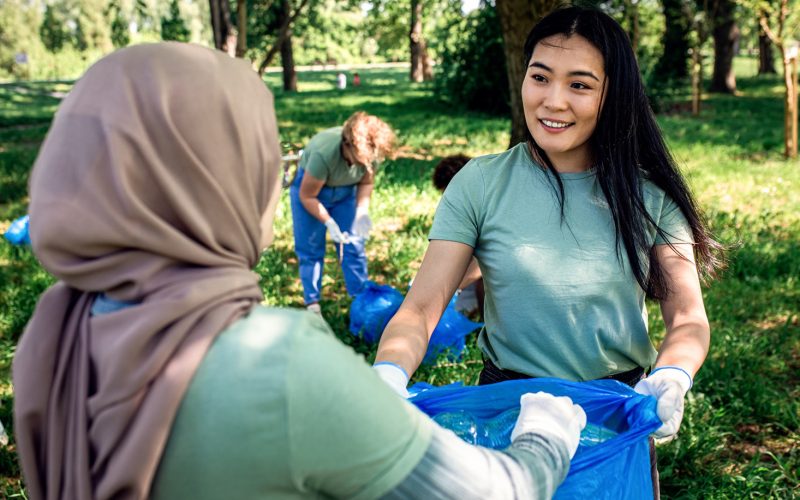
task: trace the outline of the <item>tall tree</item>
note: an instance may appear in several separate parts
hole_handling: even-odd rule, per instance
[[[247,49],[247,26],[248,22],[247,5],[247,0],[237,0],[237,39],[235,55],[240,58],[244,57]]]
[[[510,94],[511,117],[512,118],[510,148],[527,137],[527,126],[525,120],[521,97],[521,87],[527,68],[527,61],[524,61],[524,44],[528,34],[534,24],[546,14],[561,4],[561,0],[538,0],[532,3],[526,0],[496,0],[496,6],[500,19],[503,38]]]
[[[236,34],[232,26],[229,0],[209,0],[210,14],[215,47],[219,50],[229,53],[231,56],[235,56],[235,52],[237,43],[236,38]]]
[[[709,5],[713,17],[709,17],[713,26],[712,33],[714,44],[714,65],[710,88],[711,92],[728,93],[733,94],[736,90],[736,82],[733,61],[740,35],[740,31],[736,23],[735,14],[736,5],[735,0],[713,0]]]
[[[769,12],[770,5],[761,12],[759,20],[760,27],[780,51],[782,58],[784,73],[784,102],[785,114],[784,118],[785,146],[784,154],[786,158],[796,158],[798,154],[798,61],[800,57],[800,49],[798,42],[790,40],[788,34],[795,32],[795,27],[787,29],[787,19],[789,15],[789,0],[781,0],[777,10],[776,27],[770,25]]]
[[[769,37],[764,31],[763,27],[759,24],[758,38],[759,44],[759,59],[758,74],[776,74],[777,72],[774,64],[773,49],[773,45]],[[759,10],[758,18],[760,19],[765,18],[769,25],[769,13],[763,8]]]
[[[130,34],[128,21],[122,10],[119,0],[111,0],[108,5],[106,12],[107,17],[111,20],[110,26],[111,34],[111,41],[116,48],[127,46],[130,41]]]
[[[691,7],[683,0],[662,0],[665,28],[663,39],[663,52],[655,68],[655,74],[656,80],[664,82],[672,82],[685,80],[689,74],[688,67],[690,29],[691,25],[691,13],[687,10]]]
[[[286,36],[281,43],[280,48],[281,60],[283,76],[283,87],[284,91],[293,92],[297,92],[297,78],[294,61],[292,34],[291,26],[287,31]],[[291,16],[291,6],[289,0],[281,0],[281,9],[282,19]]]
[[[181,15],[178,0],[171,0],[169,11],[169,17],[161,17],[161,38],[164,40],[171,40],[185,42],[189,40],[190,36],[190,32],[186,24]]]
[[[423,11],[424,4],[423,0],[411,0],[410,11],[410,29],[409,33],[410,61],[411,65],[410,70],[410,80],[414,82],[419,82],[431,80],[433,76],[425,39],[423,35]]]
[[[59,11],[58,12],[55,6],[48,4],[46,6],[41,26],[39,32],[41,41],[47,50],[53,53],[58,53],[69,39],[69,35],[65,28],[65,20]]]
[[[310,0],[300,0],[296,6],[289,5],[289,14],[281,17],[280,26],[278,27],[277,38],[267,52],[258,69],[259,74],[262,75],[279,51],[282,44],[289,34],[295,22],[304,9],[308,4]]]

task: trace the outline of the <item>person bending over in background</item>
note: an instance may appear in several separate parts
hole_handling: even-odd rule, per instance
[[[372,226],[368,211],[373,188],[375,170],[383,159],[393,153],[395,136],[391,128],[377,117],[356,111],[341,127],[330,128],[315,135],[305,147],[298,168],[298,173],[290,189],[295,249],[298,259],[300,279],[303,287],[304,302],[309,310],[319,313],[324,260],[326,231],[335,243],[340,260],[347,291],[352,297],[360,292],[368,278],[367,261],[364,245]]]
[[[336,339],[322,317],[303,311],[265,307],[254,265],[273,236],[272,224],[280,192],[280,149],[271,93],[248,65],[221,52],[187,44],[170,43],[127,47],[100,60],[78,81],[58,111],[31,174],[32,248],[44,267],[61,281],[43,294],[17,348],[13,369],[16,442],[30,499],[132,499],[469,498],[549,498],[565,476],[586,415],[567,398],[540,394],[524,394],[511,448],[501,452],[468,445],[389,390],[362,358]]]
[[[654,434],[660,438],[675,435],[681,422],[685,395],[707,354],[711,334],[700,288],[698,265],[710,274],[719,263],[716,243],[706,228],[685,181],[667,149],[650,108],[629,38],[616,21],[598,10],[571,6],[550,13],[532,29],[525,44],[526,77],[520,86],[528,139],[503,153],[475,158],[449,184],[437,209],[423,263],[403,304],[384,330],[376,359],[379,373],[402,395],[409,377],[423,360],[431,333],[474,256],[480,264],[485,287],[485,326],[477,338],[485,360],[479,384],[529,377],[555,377],[574,381],[613,378],[657,398],[662,427]],[[657,352],[649,338],[645,296],[659,299],[667,334]],[[654,493],[658,495],[657,474],[653,457]]]
[[[484,291],[480,268],[477,260],[473,258],[456,292],[458,296],[456,300],[455,309],[466,314],[470,314],[477,310],[481,321],[483,320]],[[462,154],[443,157],[435,166],[432,179],[435,187],[443,193],[452,179],[472,158]]]

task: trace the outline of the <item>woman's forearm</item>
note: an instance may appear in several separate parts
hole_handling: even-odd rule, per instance
[[[325,208],[316,197],[305,197],[301,194],[299,198],[301,203],[308,213],[310,214],[324,224],[331,217]]]
[[[688,320],[669,329],[661,346],[655,366],[678,366],[686,370],[693,378],[703,363],[709,350],[710,338],[710,330],[708,322],[703,318],[697,318],[693,320]]]
[[[403,305],[390,321],[382,334],[376,357],[376,362],[389,362],[394,363],[402,367],[410,377],[416,371],[423,359],[428,346],[428,335],[423,314],[411,311],[410,307]]]

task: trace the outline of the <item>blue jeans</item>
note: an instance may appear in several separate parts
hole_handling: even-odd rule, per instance
[[[305,210],[299,198],[299,192],[304,172],[300,169],[290,189],[290,200],[293,222],[295,249],[299,264],[299,274],[303,289],[305,305],[319,302],[326,241],[326,226]],[[351,232],[356,210],[356,185],[334,187],[324,186],[318,195],[318,199],[339,226],[342,232]],[[343,245],[343,255],[339,255],[339,244],[335,245],[337,254],[341,261],[341,265],[347,291],[352,297],[360,292],[368,278],[364,239],[351,236],[349,244]]]

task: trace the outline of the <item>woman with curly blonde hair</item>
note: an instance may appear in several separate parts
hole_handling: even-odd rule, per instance
[[[304,302],[309,310],[320,313],[319,303],[325,248],[325,235],[327,231],[336,244],[348,293],[352,296],[360,292],[368,276],[364,245],[372,226],[368,211],[374,184],[375,170],[381,161],[393,153],[395,136],[390,126],[375,116],[360,111],[355,113],[340,127],[330,128],[315,135],[306,146],[300,162],[298,174],[290,189],[290,194],[296,252],[299,264],[299,273],[304,292]]]

